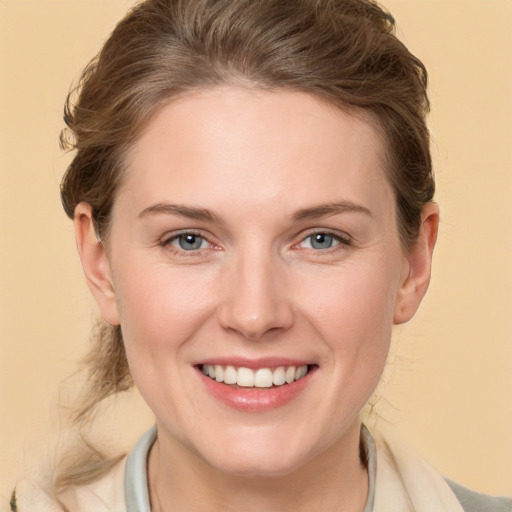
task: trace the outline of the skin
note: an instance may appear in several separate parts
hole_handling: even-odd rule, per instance
[[[126,158],[126,174],[115,201],[109,240],[102,245],[93,234],[90,206],[81,202],[75,212],[77,243],[88,282],[106,322],[121,324],[131,373],[140,392],[156,415],[158,437],[149,458],[149,481],[154,506],[163,510],[363,510],[367,495],[367,474],[359,459],[360,412],[377,385],[386,361],[393,325],[410,320],[427,290],[438,221],[437,207],[431,203],[424,208],[418,242],[406,253],[401,246],[396,223],[394,195],[386,177],[383,143],[369,118],[347,114],[305,93],[287,91],[271,92],[224,87],[192,93],[164,106],[150,122]],[[316,365],[303,390],[288,404],[261,412],[245,412],[227,406],[209,394],[195,365],[208,358],[222,357],[287,357]],[[177,236],[186,232],[201,237],[199,250],[182,250]],[[331,248],[319,249],[312,246],[312,232],[333,235]]]

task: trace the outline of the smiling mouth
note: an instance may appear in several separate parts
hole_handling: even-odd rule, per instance
[[[286,366],[280,366],[274,369],[269,368],[249,369],[251,368],[218,365],[202,364],[200,369],[204,375],[219,383],[223,383],[234,387],[245,388],[273,388],[287,385],[301,379],[307,375],[316,365]]]

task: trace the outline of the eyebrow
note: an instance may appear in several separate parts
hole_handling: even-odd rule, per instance
[[[162,214],[179,216],[184,218],[210,222],[221,223],[221,219],[211,211],[207,209],[168,203],[157,203],[146,208],[138,214],[138,218],[143,218],[149,216]],[[300,221],[350,212],[362,213],[371,217],[373,216],[371,212],[367,207],[348,201],[340,201],[332,203],[324,204],[308,208],[300,209],[291,216],[294,221]]]
[[[210,222],[215,222],[220,223],[220,219],[210,211],[206,209],[187,206],[183,205],[166,203],[157,203],[146,208],[138,214],[138,218],[143,218],[152,215],[162,214],[179,216],[184,218]]]
[[[336,202],[325,204],[299,210],[292,216],[293,220],[299,221],[329,216],[350,212],[361,213],[373,217],[372,212],[367,207],[348,201],[339,201]]]

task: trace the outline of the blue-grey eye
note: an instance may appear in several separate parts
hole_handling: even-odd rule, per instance
[[[336,242],[335,238],[331,235],[326,233],[316,233],[309,236],[311,247],[314,249],[319,249],[319,250],[331,248]]]
[[[336,236],[327,233],[314,233],[308,236],[304,241],[305,246],[312,249],[322,250],[329,249],[340,243]]]
[[[179,246],[182,250],[189,251],[197,250],[201,248],[205,242],[204,238],[194,234],[188,233],[189,234],[184,234],[177,236],[175,240],[177,241]]]

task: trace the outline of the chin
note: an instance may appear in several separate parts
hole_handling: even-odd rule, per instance
[[[249,478],[271,478],[282,477],[290,474],[297,470],[302,464],[298,461],[283,460],[281,457],[273,457],[272,459],[259,457],[241,456],[229,461],[223,460],[214,460],[210,463],[216,470],[228,475]]]
[[[258,441],[249,437],[249,442],[247,438],[242,441],[220,443],[211,450],[204,451],[201,456],[211,467],[225,474],[243,477],[256,477],[260,478],[271,477],[281,477],[292,473],[304,465],[314,455],[304,448],[304,442],[294,447],[280,441],[264,439]]]

